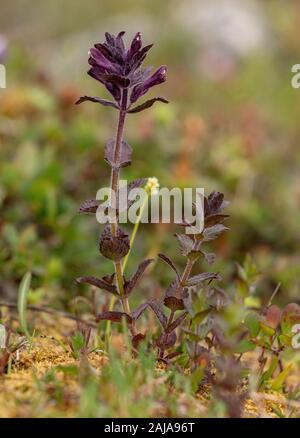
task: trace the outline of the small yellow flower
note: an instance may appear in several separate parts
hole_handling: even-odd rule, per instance
[[[145,186],[145,190],[151,195],[153,195],[158,193],[159,185],[158,179],[155,177],[149,177]]]

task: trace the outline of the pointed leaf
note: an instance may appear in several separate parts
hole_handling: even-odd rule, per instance
[[[96,287],[100,289],[103,289],[113,294],[118,296],[119,295],[117,291],[116,286],[110,283],[104,279],[100,279],[92,276],[88,276],[84,277],[80,277],[76,279],[77,283],[84,283],[89,284]]]
[[[147,259],[142,262],[139,265],[136,272],[129,280],[130,281],[126,281],[124,287],[126,296],[128,296],[132,291],[137,284],[138,282],[141,278],[144,272],[149,265],[154,259]]]
[[[173,347],[176,342],[177,338],[175,331],[168,333],[162,333],[158,340],[156,342],[157,346],[164,349],[168,348]]]
[[[158,256],[164,261],[173,269],[176,274],[178,280],[180,280],[180,275],[176,267],[169,257],[161,253],[159,253]]]
[[[79,210],[80,213],[96,213],[98,208],[100,204],[100,201],[95,199],[91,199],[84,201],[80,207]]]
[[[122,318],[126,318],[127,322],[131,324],[132,320],[131,316],[123,312],[111,311],[107,311],[97,315],[96,320],[98,322],[104,320],[108,320],[114,322],[122,322]]]
[[[140,105],[137,106],[127,111],[127,113],[137,113],[149,108],[156,102],[159,101],[163,103],[168,103],[170,102],[166,99],[162,97],[157,97],[148,100]]]
[[[208,204],[209,208],[209,212],[210,214],[219,212],[219,210],[224,200],[224,194],[220,192],[216,191],[214,191],[210,193],[207,199]]]
[[[130,193],[130,189],[131,190],[135,188],[138,188],[146,184],[148,178],[139,178],[132,181],[128,184],[128,193]]]
[[[175,234],[175,236],[179,242],[181,253],[184,256],[188,256],[193,250],[194,246],[194,242],[192,238],[187,235],[183,234]]]
[[[132,311],[131,315],[132,317],[135,321],[139,319],[142,314],[146,309],[148,307],[148,303],[144,303],[139,306],[133,311]]]
[[[293,366],[292,362],[291,364],[287,365],[285,369],[282,371],[280,373],[277,377],[273,379],[271,385],[270,389],[276,391],[280,391],[282,388],[285,382],[293,367]]]
[[[217,224],[215,225],[205,229],[203,232],[204,239],[202,240],[205,242],[211,241],[215,239],[222,233],[225,231],[226,231],[230,228],[224,226],[223,224]]]
[[[205,282],[203,281],[218,279],[216,280],[221,280],[221,276],[217,273],[212,273],[206,272],[208,273],[202,273],[194,276],[190,278],[187,282],[187,286],[196,286],[199,284]]]
[[[84,97],[80,97],[75,103],[77,105],[82,103],[86,101],[90,101],[96,103],[98,103],[104,106],[109,106],[114,108],[119,109],[118,105],[115,103],[111,101],[105,99],[97,98],[99,97],[82,96]]]
[[[208,215],[210,216],[205,217],[205,227],[212,226],[216,224],[224,222],[228,217],[229,219],[229,215],[225,214],[221,214],[217,213],[219,214]]]
[[[166,332],[169,333],[173,332],[184,320],[188,314],[188,312],[184,312],[175,320],[166,328]]]
[[[138,349],[140,344],[146,337],[144,334],[140,333],[139,333],[133,337],[132,340],[132,344],[135,349]]]
[[[105,157],[104,157],[107,163],[113,168],[120,168],[128,166],[131,164],[131,160],[132,150],[131,146],[124,140],[122,141],[121,148],[119,155],[120,156],[115,159],[114,153],[115,149],[115,139],[113,138],[108,140],[105,146]]]
[[[156,301],[152,301],[148,303],[150,304],[149,305],[157,317],[163,328],[165,329],[167,325],[167,318],[164,314],[159,305]]]
[[[170,284],[165,293],[164,304],[165,306],[169,308],[173,311],[182,310],[186,308],[185,304],[185,300],[188,300],[189,295],[186,288],[181,286],[177,279]]]

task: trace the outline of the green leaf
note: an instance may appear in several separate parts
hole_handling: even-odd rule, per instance
[[[293,365],[291,364],[289,364],[274,380],[273,378],[270,388],[271,390],[280,391],[287,377],[291,370]]]
[[[198,367],[193,372],[190,377],[190,380],[192,391],[195,392],[198,390],[200,384],[203,379],[204,375],[204,370],[202,367]]]
[[[257,314],[253,312],[247,314],[244,322],[245,326],[248,328],[251,338],[252,336],[253,338],[257,336],[260,330],[259,318]]]
[[[80,351],[84,348],[85,344],[85,340],[83,334],[79,332],[77,332],[72,336],[71,340],[71,344],[73,353],[76,359],[77,358],[80,356]]]
[[[270,327],[267,325],[261,322],[260,321],[260,326],[263,332],[268,336],[274,336],[275,332],[275,330],[271,327]]]
[[[265,371],[261,377],[260,381],[259,386],[260,389],[264,387],[267,381],[271,379],[272,376],[278,365],[279,361],[279,360],[278,356],[275,356],[271,362],[269,368]]]
[[[212,313],[212,309],[207,309],[196,313],[193,318],[193,322],[196,324],[198,324],[202,323],[205,318],[211,313]]]
[[[271,406],[272,409],[275,414],[280,418],[285,418],[285,416],[281,409],[277,406],[276,405],[275,403],[272,403]]]
[[[25,334],[28,337],[32,336],[29,333],[27,326],[27,303],[29,290],[32,276],[30,272],[27,272],[23,277],[20,284],[18,291],[18,303],[17,303],[19,318],[20,325],[22,330]]]
[[[241,341],[240,341],[236,348],[235,347],[235,352],[238,353],[245,353],[253,350],[256,348],[256,344],[246,339],[245,339]]]

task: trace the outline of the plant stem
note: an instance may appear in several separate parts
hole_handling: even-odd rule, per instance
[[[125,88],[122,95],[121,108],[119,113],[119,117],[114,151],[114,162],[117,163],[119,162],[122,146],[123,137],[127,105],[128,92]],[[115,195],[116,205],[116,213],[115,222],[111,222],[111,231],[113,235],[117,234],[118,225],[119,191],[119,175],[120,171],[119,167],[116,166],[112,168],[111,175],[111,181],[110,186],[111,192]],[[122,265],[121,261],[117,261],[114,263],[116,278],[116,283],[119,294],[121,298],[122,305],[124,312],[130,315],[131,313],[128,299],[125,295],[123,280],[123,276]],[[136,335],[136,330],[134,324],[130,324],[130,330],[133,336]],[[110,326],[107,326],[106,334],[110,332]]]
[[[118,162],[120,157],[122,145],[124,129],[126,113],[127,105],[127,95],[128,93],[126,89],[123,92],[121,104],[121,108],[119,113],[119,117],[116,138],[114,150],[114,163]],[[115,193],[116,205],[116,221],[111,224],[111,230],[114,235],[116,235],[118,222],[117,216],[118,214],[118,205],[119,183],[119,174],[120,170],[117,166],[112,168],[111,175],[111,180],[110,184],[111,192]]]
[[[125,257],[122,264],[122,273],[124,273],[128,260],[130,254],[134,243],[135,239],[140,223],[144,209],[148,200],[148,195],[144,200],[135,224],[133,230],[130,240],[130,247],[129,251]],[[111,298],[109,306],[109,311],[113,311],[116,300],[116,297],[113,295]],[[111,324],[111,321],[107,321],[106,328],[106,338],[107,340],[110,334]]]
[[[180,282],[180,286],[183,287],[184,287],[190,275],[192,268],[195,262],[190,259],[188,259],[184,270],[181,277]]]

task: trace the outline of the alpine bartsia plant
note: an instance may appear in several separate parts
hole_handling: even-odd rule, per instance
[[[214,255],[203,251],[203,244],[213,240],[228,228],[222,224],[227,217],[222,211],[226,204],[221,193],[213,191],[204,201],[205,226],[200,234],[182,234],[176,235],[180,245],[182,255],[186,258],[186,266],[181,276],[171,259],[165,255],[159,254],[160,258],[172,268],[175,274],[175,278],[166,291],[162,303],[154,300],[143,303],[133,311],[130,307],[129,297],[153,259],[148,259],[141,262],[136,271],[130,278],[125,278],[123,271],[124,259],[130,250],[130,240],[128,234],[119,227],[118,218],[121,210],[116,200],[114,221],[104,227],[99,242],[99,252],[114,263],[114,272],[100,279],[92,276],[80,277],[76,281],[91,285],[110,293],[119,300],[122,306],[122,311],[109,310],[96,316],[98,321],[105,320],[119,323],[125,320],[131,333],[133,347],[137,348],[140,342],[145,338],[145,334],[138,331],[136,325],[137,320],[148,307],[153,310],[163,328],[157,339],[152,341],[152,346],[158,348],[158,357],[166,363],[179,353],[173,350],[177,340],[176,330],[184,321],[189,313],[189,289],[221,279],[218,273],[203,273],[191,276],[192,268],[199,257],[203,257],[209,263],[213,263]],[[169,103],[164,97],[157,97],[138,103],[139,99],[145,95],[152,87],[163,83],[166,79],[166,67],[162,66],[152,73],[150,68],[142,68],[143,61],[152,45],[142,46],[141,34],[137,33],[133,39],[129,48],[125,46],[123,38],[125,32],[121,32],[116,36],[106,33],[106,42],[96,44],[90,51],[88,74],[106,87],[114,100],[110,101],[102,98],[85,96],[78,99],[77,104],[88,101],[115,108],[119,111],[117,130],[115,138],[108,140],[105,147],[104,158],[111,168],[111,190],[115,195],[115,199],[119,200],[119,180],[120,168],[130,165],[132,149],[124,139],[124,127],[127,114],[137,113],[151,107],[157,101]],[[80,213],[96,213],[99,206],[99,201],[91,199],[84,202],[80,208]],[[132,181],[128,186],[128,192],[133,189],[145,185],[146,179],[142,178]],[[193,227],[194,224],[182,223],[184,227]]]
[[[129,48],[126,48],[123,38],[125,32],[121,32],[116,36],[106,33],[106,42],[96,44],[90,51],[89,63],[91,67],[87,73],[105,86],[115,100],[111,101],[102,98],[85,96],[80,98],[77,102],[77,105],[85,101],[90,101],[115,108],[119,111],[119,119],[115,138],[108,140],[105,149],[105,159],[111,167],[111,190],[117,200],[119,199],[119,178],[120,168],[131,164],[131,148],[123,138],[126,114],[140,112],[150,107],[157,101],[168,103],[166,99],[162,97],[153,98],[137,105],[137,101],[143,96],[154,86],[160,84],[166,80],[166,66],[161,66],[151,75],[151,68],[142,69],[142,64],[152,45],[142,47],[141,33],[137,33],[133,39]],[[147,305],[143,305],[131,313],[128,298],[133,289],[152,260],[145,260],[138,267],[136,272],[131,278],[126,280],[123,275],[122,260],[130,249],[129,237],[120,227],[118,223],[118,205],[116,205],[116,220],[105,227],[100,237],[99,250],[103,256],[113,261],[115,269],[114,273],[101,279],[93,277],[80,277],[78,281],[93,285],[113,294],[122,302],[123,312],[108,311],[98,316],[98,320],[107,320],[119,322],[125,317],[133,337],[141,338],[136,329],[135,323]],[[96,200],[88,200],[81,206],[80,212],[95,213],[99,205]],[[144,182],[143,178],[132,182],[128,190],[141,186]]]

